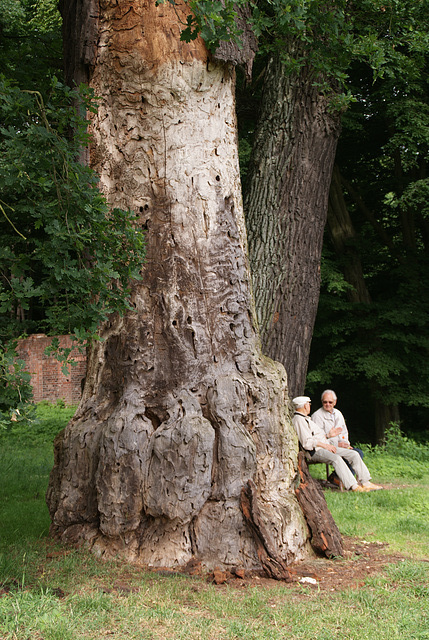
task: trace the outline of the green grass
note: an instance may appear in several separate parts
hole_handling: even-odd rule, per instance
[[[277,585],[273,587],[250,587],[241,589],[230,586],[220,588],[197,579],[182,576],[162,577],[133,568],[124,568],[114,563],[101,563],[81,552],[76,552],[66,571],[63,566],[66,559],[59,557],[49,562],[39,580],[27,589],[18,587],[0,599],[0,630],[2,639],[65,639],[82,640],[110,638],[117,640],[165,639],[186,640],[226,638],[244,640],[282,639],[349,640],[404,640],[429,638],[429,620],[427,615],[429,570],[426,564],[407,562],[392,566],[384,573],[367,580],[364,588],[349,588],[341,592],[329,593],[296,585]],[[124,578],[130,588],[126,593],[115,585]]]
[[[47,535],[50,523],[48,511],[45,502],[45,495],[49,474],[53,464],[53,448],[52,443],[55,436],[74,414],[76,407],[66,407],[61,403],[54,405],[40,403],[37,407],[37,420],[29,432],[24,430],[19,424],[9,433],[0,435],[0,548],[17,540],[33,540]]]
[[[357,496],[336,492],[326,492],[326,498],[330,509],[343,535],[358,536],[370,541],[381,541],[388,542],[390,550],[403,553],[414,559],[429,559],[429,480],[424,486],[420,485],[409,486],[401,488],[394,486],[387,490]]]
[[[49,520],[44,497],[52,461],[52,439],[72,415],[73,408],[38,406],[41,422],[33,434],[13,433],[0,438],[0,640],[147,640],[272,640],[429,640],[429,563],[422,560],[428,555],[428,508],[429,471],[424,447],[412,457],[412,442],[405,455],[383,450],[366,450],[365,458],[375,480],[392,487],[387,491],[356,495],[331,491],[324,493],[342,533],[389,543],[388,550],[404,554],[408,559],[389,565],[386,570],[367,579],[364,584],[330,592],[314,586],[279,583],[269,587],[224,585],[219,588],[200,579],[179,575],[165,576],[115,562],[103,562],[83,551],[66,548],[47,538]],[[411,468],[409,476],[403,474]]]

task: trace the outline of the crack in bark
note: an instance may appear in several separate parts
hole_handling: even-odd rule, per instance
[[[249,479],[246,486],[242,488],[240,499],[240,505],[245,519],[253,533],[257,549],[258,556],[264,569],[268,576],[277,580],[282,580],[288,582],[292,582],[292,576],[286,564],[276,551],[276,545],[261,515],[258,505],[257,493],[256,486],[253,481]]]

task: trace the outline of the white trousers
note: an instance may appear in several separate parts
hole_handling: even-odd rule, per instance
[[[310,458],[312,462],[320,462],[332,464],[339,478],[347,490],[356,484],[356,480],[344,461],[343,458],[347,459],[356,474],[356,478],[362,483],[369,482],[371,477],[368,469],[357,451],[338,447],[335,454],[322,448],[317,448],[315,454]]]

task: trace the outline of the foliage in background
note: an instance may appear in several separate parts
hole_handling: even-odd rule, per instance
[[[97,187],[97,175],[78,160],[80,148],[87,144],[86,121],[76,113],[75,103],[86,98],[81,92],[73,91],[62,85],[54,77],[50,93],[45,101],[39,92],[23,91],[0,79],[0,231],[3,243],[0,252],[0,337],[4,339],[23,331],[30,332],[35,328],[62,334],[74,333],[79,339],[95,334],[98,324],[111,313],[129,308],[130,280],[139,277],[144,246],[142,233],[134,227],[135,215],[118,209],[111,211]],[[87,108],[94,108],[86,99]]]
[[[49,81],[50,75],[53,73],[61,77],[62,71],[62,54],[61,17],[59,13],[56,0],[3,0],[0,4],[0,73],[16,81],[17,85],[29,90],[37,90],[43,92]]]
[[[80,161],[81,151],[89,142],[85,112],[96,110],[96,101],[85,87],[73,90],[61,84],[61,17],[53,0],[9,0],[0,6],[0,303],[0,350],[2,361],[11,361],[13,340],[23,334],[42,332],[49,334],[72,334],[78,344],[97,338],[97,326],[112,313],[124,313],[129,307],[130,281],[138,279],[144,256],[144,237],[132,212],[109,208],[103,195],[99,192],[97,175]],[[3,415],[24,417],[21,403],[30,400],[19,367],[11,364],[8,377],[3,376],[0,383],[4,410],[6,400],[12,403]],[[66,362],[71,350],[62,353],[53,343],[52,349]]]
[[[424,50],[408,50],[404,42],[400,60],[375,82],[362,64],[352,68],[353,93],[358,98],[343,118],[343,130],[339,142],[336,160],[340,171],[345,202],[354,232],[342,255],[336,253],[329,232],[325,238],[321,295],[312,346],[307,387],[312,393],[323,386],[340,385],[344,396],[346,387],[353,388],[355,396],[375,399],[391,405],[399,405],[409,431],[428,430],[429,344],[429,176],[427,169],[429,158],[429,68]],[[350,287],[344,276],[351,257],[360,263],[368,300],[360,301],[350,295]],[[427,408],[420,414],[407,407]]]
[[[409,480],[421,479],[428,473],[429,465],[429,442],[423,443],[419,443],[403,434],[398,424],[392,424],[386,431],[385,443],[382,445],[377,445],[373,446],[366,444],[359,445],[365,453],[370,456],[372,462],[377,469],[378,475],[385,478],[403,478]]]
[[[35,408],[31,401],[33,396],[32,388],[30,382],[31,375],[24,368],[24,362],[16,357],[16,353],[13,341],[6,344],[4,348],[0,348],[0,431],[19,424],[24,424],[26,428],[30,423],[34,422],[35,416]]]

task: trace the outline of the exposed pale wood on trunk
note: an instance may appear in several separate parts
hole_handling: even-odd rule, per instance
[[[246,487],[243,487],[241,494],[241,508],[244,516],[254,535],[258,556],[267,575],[277,580],[292,581],[291,573],[283,559],[277,553],[276,546],[264,521],[261,517],[257,502],[257,492],[256,487],[252,480],[249,480]]]

